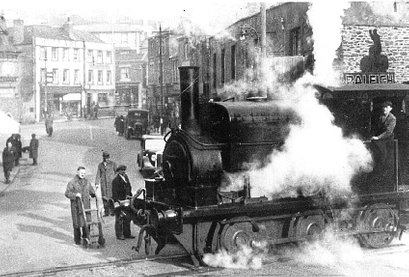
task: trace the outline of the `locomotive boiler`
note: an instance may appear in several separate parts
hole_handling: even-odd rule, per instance
[[[354,194],[329,200],[322,192],[307,194],[300,192],[299,197],[273,198],[251,195],[252,182],[244,172],[251,166],[263,167],[272,151],[281,149],[290,131],[289,126],[300,121],[296,113],[283,101],[265,101],[215,102],[199,103],[198,67],[180,67],[181,99],[181,128],[172,130],[165,138],[166,144],[163,154],[163,178],[145,179],[145,188],[140,190],[132,199],[130,216],[140,228],[136,250],[140,250],[144,244],[146,254],[150,254],[151,240],[156,242],[156,255],[169,243],[180,243],[191,257],[195,265],[200,265],[204,253],[213,253],[221,249],[231,252],[238,250],[242,245],[254,246],[258,241],[266,241],[271,244],[278,244],[303,241],[317,236],[328,226],[340,233],[355,236],[367,247],[384,247],[403,232],[409,200],[409,193],[405,188],[405,182],[401,172],[405,171],[399,164],[399,145],[396,140],[388,143],[387,147],[390,151],[383,170],[375,166],[373,172],[359,175],[354,180]],[[226,174],[239,174],[235,190],[224,190],[226,186],[232,188],[225,178]],[[322,89],[322,94],[334,92]]]

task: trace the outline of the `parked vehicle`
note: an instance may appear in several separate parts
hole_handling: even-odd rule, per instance
[[[144,109],[129,109],[127,114],[125,118],[125,126],[124,135],[126,139],[129,139],[134,138],[141,139],[144,134],[149,134],[149,111]]]
[[[164,139],[162,136],[144,135],[141,140],[141,149],[137,157],[137,162],[141,173],[144,178],[149,178],[154,177],[155,173],[160,171],[162,167],[162,156],[165,145]]]

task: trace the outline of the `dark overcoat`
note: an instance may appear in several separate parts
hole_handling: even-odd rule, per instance
[[[95,186],[99,185],[101,189],[101,193],[102,197],[108,198],[112,198],[112,182],[115,176],[116,168],[117,168],[116,163],[110,160],[108,161],[107,161],[105,166],[104,162],[99,163],[96,176],[95,182]]]
[[[74,228],[84,227],[85,225],[84,219],[81,215],[82,209],[81,211],[80,203],[77,201],[76,194],[80,193],[85,210],[90,208],[90,197],[95,195],[94,189],[89,181],[86,178],[80,179],[77,174],[68,184],[65,192],[65,196],[70,199],[71,205],[71,212],[73,224]],[[87,215],[89,221],[91,216]]]
[[[30,158],[38,158],[38,153],[39,143],[38,139],[34,138],[32,138],[30,142],[29,155]]]
[[[4,172],[12,170],[14,165],[15,155],[12,150],[6,147],[5,147],[3,151],[2,156],[3,170]]]
[[[131,184],[127,175],[125,174],[124,173],[125,182],[123,179],[120,175],[121,174],[117,174],[112,183],[112,197],[115,202],[119,200],[125,200],[128,196],[132,196],[132,189]]]

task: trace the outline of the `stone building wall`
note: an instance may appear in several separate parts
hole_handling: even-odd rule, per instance
[[[376,28],[381,39],[382,53],[388,57],[389,65],[388,72],[394,72],[396,82],[401,83],[409,80],[409,27],[399,27],[389,26],[383,27],[382,26]],[[369,48],[373,43],[368,31],[374,29],[374,26],[369,26],[347,25],[349,26],[344,26],[342,34],[342,46],[341,57],[344,72],[360,72],[360,62],[363,57],[369,53]]]

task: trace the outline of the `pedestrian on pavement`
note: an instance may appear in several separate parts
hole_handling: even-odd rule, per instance
[[[49,137],[51,137],[53,132],[53,119],[51,114],[48,114],[45,120],[45,124],[46,132],[47,133]]]
[[[136,238],[131,235],[131,231],[130,226],[131,219],[127,217],[125,213],[122,212],[122,208],[120,205],[120,201],[125,200],[132,197],[132,189],[131,184],[128,177],[126,173],[126,165],[120,165],[117,169],[118,174],[117,174],[112,183],[112,197],[115,204],[115,230],[116,238],[120,240],[124,240],[126,238]]]
[[[94,115],[94,119],[98,119],[98,116],[99,104],[97,104],[99,103],[95,104],[93,108],[94,110],[93,111]]]
[[[18,163],[18,149],[17,151],[18,145],[17,138],[17,134],[13,134],[7,139],[6,144],[7,147],[8,143],[11,143],[12,147],[12,151],[14,155],[14,163],[17,167]]]
[[[104,209],[104,215],[106,216],[110,215],[114,215],[113,208],[114,207],[110,207],[110,200],[112,197],[112,182],[115,176],[117,167],[115,162],[110,160],[110,154],[104,150],[102,155],[103,159],[102,162],[98,164],[97,172],[95,182],[96,189],[100,188]]]
[[[3,173],[4,171],[5,182],[6,184],[10,183],[10,174],[13,168],[13,167],[15,160],[15,154],[13,151],[13,147],[11,143],[12,142],[8,142],[6,147],[4,149],[2,155]]]
[[[37,165],[38,151],[39,146],[39,142],[37,138],[36,139],[36,134],[33,133],[31,136],[32,136],[32,138],[30,142],[29,151],[29,157],[33,159],[33,164],[31,165]]]
[[[15,134],[15,138],[16,142],[15,147],[16,147],[15,164],[17,166],[19,165],[19,161],[22,157],[22,148],[21,135],[19,134]]]
[[[90,221],[91,219],[89,214],[87,214],[87,219],[85,219],[81,216],[83,211],[81,210],[82,206],[80,201],[82,201],[84,209],[90,209],[90,197],[95,197],[95,192],[93,187],[89,181],[85,178],[86,172],[85,167],[79,166],[77,170],[77,174],[68,184],[65,192],[65,196],[70,199],[71,209],[71,213],[73,225],[74,233],[74,240],[75,244],[80,245],[81,243],[81,238],[83,239],[87,238],[87,234],[90,232],[87,229],[85,220]]]

